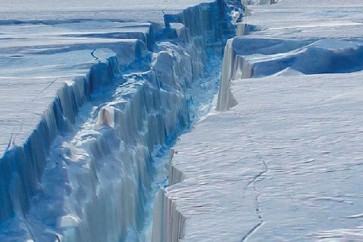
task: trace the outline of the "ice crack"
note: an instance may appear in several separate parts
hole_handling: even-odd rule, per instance
[[[95,53],[96,49],[95,49],[91,52],[91,56],[95,58],[95,60],[99,60],[99,59],[96,55],[95,57]]]
[[[256,193],[255,200],[255,207],[256,215],[258,219],[259,222],[254,226],[244,235],[240,241],[243,242],[245,241],[264,224],[264,220],[262,214],[260,202],[260,197],[261,193],[259,191],[256,187],[256,183],[260,180],[262,180],[262,176],[266,173],[267,173],[269,169],[265,160],[264,161],[260,155],[258,155],[258,159],[263,163],[264,169],[254,176],[252,180],[247,184],[245,189],[244,190],[244,196],[242,197],[245,197],[246,190],[253,184],[253,188]]]

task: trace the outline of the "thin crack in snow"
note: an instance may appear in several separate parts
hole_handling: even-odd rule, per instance
[[[31,103],[34,103],[37,98],[49,88],[57,81],[61,78],[57,78],[52,81],[44,88],[31,100]],[[28,108],[24,108],[23,111],[24,111]]]
[[[253,227],[244,235],[240,241],[241,242],[247,241],[250,236],[256,231],[264,224],[264,220],[262,215],[259,197],[260,197],[261,193],[257,190],[256,185],[256,184],[264,174],[268,172],[269,169],[266,163],[262,158],[259,154],[258,159],[262,161],[264,168],[264,169],[255,176],[253,178],[246,186],[244,190],[244,194],[243,197],[245,197],[246,190],[249,188],[252,183],[254,191],[258,194],[255,197],[255,203],[256,209],[255,209],[259,222]]]

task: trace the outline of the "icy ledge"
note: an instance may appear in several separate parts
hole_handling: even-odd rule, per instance
[[[22,146],[9,146],[0,162],[0,220],[1,224],[0,237],[1,241],[21,240],[46,241],[133,241],[143,240],[139,235],[145,224],[144,219],[147,215],[147,204],[151,197],[153,179],[156,172],[153,162],[153,155],[163,147],[168,147],[178,134],[187,128],[190,124],[188,100],[186,92],[193,82],[202,76],[209,57],[206,53],[211,50],[222,40],[226,30],[231,33],[231,23],[238,21],[243,7],[236,1],[217,1],[191,7],[178,14],[165,16],[166,28],[156,33],[158,41],[154,53],[148,52],[146,45],[142,40],[129,41],[130,47],[112,49],[116,56],[111,56],[92,67],[87,75],[64,84],[49,107],[40,118],[38,125]],[[121,57],[126,54],[134,58],[120,67]]]
[[[256,37],[243,36],[241,37],[236,37],[227,41],[224,53],[221,80],[221,85],[219,90],[217,106],[217,111],[225,111],[237,104],[231,91],[231,86],[234,80],[249,78],[255,78],[273,75],[325,74],[330,73],[346,73],[359,71],[363,70],[363,61],[361,57],[363,53],[363,43],[358,40],[316,39],[302,39],[296,40],[256,38]]]
[[[171,157],[169,186],[159,192],[155,208],[154,223],[161,226],[153,226],[153,241],[259,241],[330,241],[334,239],[341,241],[351,240],[358,241],[362,239],[361,213],[362,209],[360,181],[362,159],[360,146],[362,117],[362,69],[363,43],[361,39],[308,38],[282,39],[261,36],[245,36],[231,39],[227,43],[224,53],[220,88],[217,107],[221,112],[210,114],[190,132],[179,138]]]

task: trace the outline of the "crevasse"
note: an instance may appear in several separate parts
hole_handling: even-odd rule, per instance
[[[139,241],[144,239],[139,236],[145,225],[145,218],[148,214],[147,204],[152,198],[152,184],[156,173],[153,155],[164,147],[169,147],[180,133],[186,130],[191,124],[189,100],[187,90],[191,88],[194,81],[202,77],[210,57],[208,53],[219,50],[224,38],[234,31],[233,23],[239,20],[242,13],[242,7],[238,1],[226,0],[220,0],[210,3],[205,3],[186,9],[178,14],[165,14],[165,28],[154,30],[152,25],[145,40],[131,41],[121,48],[113,48],[115,55],[92,66],[87,75],[65,83],[47,109],[40,118],[38,125],[22,145],[10,147],[0,159],[0,241],[20,240],[49,241]],[[170,235],[160,234],[160,240],[164,241],[181,236],[173,228]],[[153,241],[157,241],[157,235],[153,232]],[[130,58],[119,58],[131,53]],[[156,231],[161,224],[154,225]]]

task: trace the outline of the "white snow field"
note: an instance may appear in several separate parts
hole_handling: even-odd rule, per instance
[[[154,211],[153,241],[186,241],[190,242],[217,241],[363,241],[363,193],[362,189],[363,155],[363,1],[326,0],[316,1],[281,0],[272,5],[249,5],[246,10],[248,14],[239,25],[239,33],[249,34],[228,40],[225,50],[221,78],[221,86],[216,104],[217,111],[210,113],[188,133],[181,136],[174,147],[169,174],[169,185],[158,193]]]
[[[234,33],[236,23],[242,15],[244,7],[237,1],[231,0],[203,1],[198,0],[178,1],[62,1],[18,1],[2,0],[0,6],[0,241],[144,241],[150,239],[147,231],[150,224],[152,198],[160,186],[164,186],[165,178],[163,158],[180,134],[188,130],[201,114],[199,110],[206,111],[213,96],[217,91],[219,67],[214,69],[219,63],[225,39]]]

